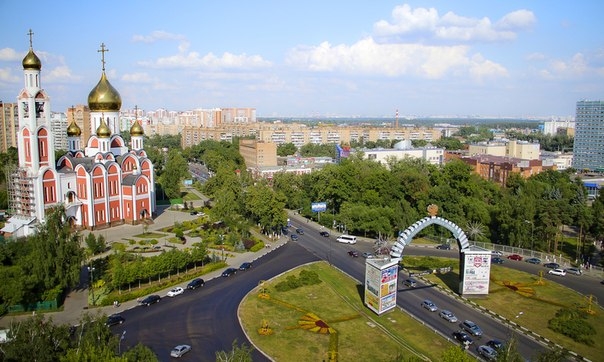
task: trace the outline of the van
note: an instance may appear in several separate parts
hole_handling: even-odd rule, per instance
[[[346,235],[341,235],[336,239],[338,242],[350,244],[356,244],[357,240],[356,236]]]

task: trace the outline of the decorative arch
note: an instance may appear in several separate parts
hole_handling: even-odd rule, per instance
[[[397,262],[401,260],[404,247],[411,243],[411,241],[415,235],[425,228],[433,224],[436,224],[446,228],[452,232],[458,243],[460,251],[466,250],[470,247],[467,236],[459,226],[452,222],[441,217],[434,216],[430,216],[419,220],[403,231],[400,232],[396,242],[392,247],[389,255]]]
[[[111,146],[112,148],[123,147],[125,142],[123,140],[120,135],[114,135],[111,140]]]

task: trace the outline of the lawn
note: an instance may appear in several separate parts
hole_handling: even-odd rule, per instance
[[[557,311],[564,307],[586,309],[590,306],[589,298],[559,284],[536,275],[526,273],[498,265],[493,265],[491,269],[491,279],[488,297],[472,299],[474,302],[564,347],[594,361],[600,360],[603,350],[602,346],[597,342],[604,337],[604,312],[594,301],[590,308],[596,312],[588,317],[588,321],[595,329],[597,334],[593,338],[597,343],[592,347],[576,342],[571,339],[548,328],[548,321],[554,317]],[[425,278],[454,292],[458,292],[459,275],[457,266],[451,273],[426,275]],[[418,257],[406,257],[405,261],[412,262],[409,259]],[[449,261],[454,259],[440,258]]]
[[[396,308],[378,317],[362,304],[363,286],[323,261],[300,267],[269,281],[265,281],[248,295],[241,304],[239,314],[243,328],[256,346],[277,361],[320,361],[329,359],[330,351],[336,352],[338,361],[383,361],[394,360],[398,354],[409,358],[414,356],[420,359],[439,360],[442,353],[453,345]],[[292,275],[298,276],[302,269],[316,272],[322,282],[316,285],[302,287],[284,292],[277,292],[275,285]],[[273,332],[269,335],[261,335],[259,331],[264,323]],[[318,332],[300,327],[305,324],[315,326]],[[263,289],[267,291],[268,299],[258,297]]]

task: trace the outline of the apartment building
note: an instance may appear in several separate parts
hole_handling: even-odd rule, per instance
[[[85,143],[91,136],[95,134],[95,130],[93,131],[91,127],[90,116],[90,110],[88,105],[78,105],[71,107],[67,110],[67,118],[69,122],[73,121],[79,127],[81,131],[80,140],[81,144],[85,144]]]
[[[249,170],[254,170],[263,167],[273,167],[277,166],[277,153],[276,155],[277,146],[275,143],[246,139],[241,139],[239,142],[239,151],[245,161],[246,167]]]
[[[468,151],[469,155],[488,155],[502,157],[509,157],[530,160],[538,160],[540,157],[540,145],[537,143],[532,143],[525,141],[510,140],[508,141],[482,142],[469,145]]]
[[[573,169],[604,172],[604,101],[589,101],[585,100],[577,102],[576,109],[575,128],[575,132],[573,154]]]
[[[538,160],[530,160],[511,157],[507,157],[488,155],[461,156],[459,159],[471,166],[476,173],[480,175],[483,179],[491,181],[499,184],[505,186],[509,177],[513,173],[518,173],[522,178],[527,178],[531,176],[542,172],[549,169],[556,170],[556,166],[546,161]]]
[[[68,147],[67,133],[68,121],[66,114],[62,113],[54,112],[51,115],[50,124],[51,132],[54,138],[54,145],[56,149],[67,151]]]
[[[6,153],[9,147],[17,147],[17,137],[19,129],[18,116],[18,103],[5,103],[0,100],[0,152]]]
[[[553,119],[549,121],[545,121],[543,125],[542,132],[546,135],[555,135],[559,134],[563,129],[566,134],[573,133],[574,135],[575,121],[572,119],[567,119]]]

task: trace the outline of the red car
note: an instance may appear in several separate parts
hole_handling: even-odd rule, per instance
[[[510,254],[512,255],[508,255],[507,258],[511,260],[522,261],[523,259],[524,258],[520,255],[516,254]]]

